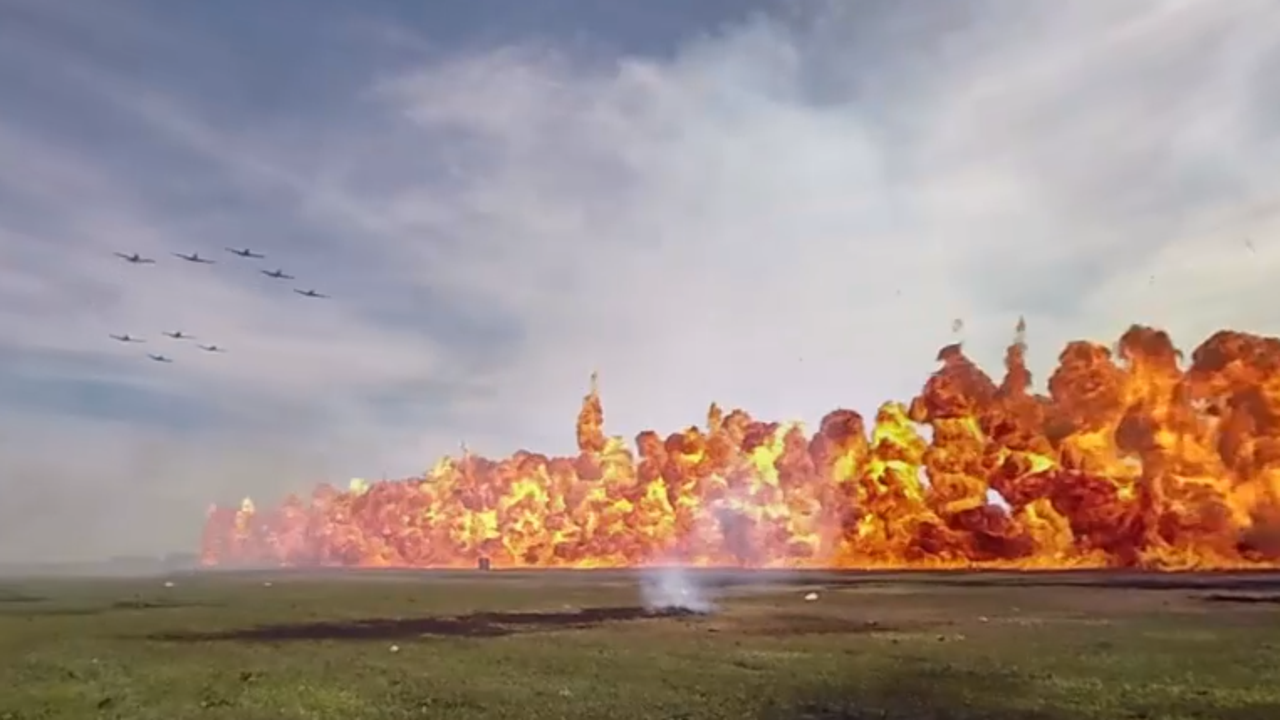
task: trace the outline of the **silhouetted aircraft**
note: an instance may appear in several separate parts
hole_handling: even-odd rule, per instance
[[[215,261],[205,258],[201,258],[197,253],[193,253],[190,255],[186,255],[179,253],[173,253],[174,256],[193,263],[210,264],[215,264]]]
[[[119,335],[111,334],[110,337],[118,341],[128,343],[141,342],[145,342],[145,340],[131,336],[127,334]]]
[[[143,257],[138,254],[139,253],[127,254],[117,252],[113,254],[124,260],[133,264],[154,264],[156,260]]]
[[[259,259],[265,258],[265,255],[252,252],[251,250],[247,248],[240,250],[228,247],[226,250],[231,253],[241,257]]]
[[[194,336],[191,336],[180,331],[170,332],[167,331],[162,334],[173,339],[193,339]]]
[[[284,273],[282,269],[278,269],[274,271],[259,271],[263,274],[269,277],[279,279],[297,279],[292,276]]]
[[[167,363],[173,363],[172,359],[162,355],[148,353],[148,357],[154,361],[158,362]]]
[[[310,289],[305,291],[298,289],[294,289],[294,292],[303,296],[313,298],[327,298],[330,296],[319,293],[314,290]]]
[[[201,344],[197,346],[202,350],[209,352],[219,353],[226,352],[225,348],[220,347],[216,345],[205,345]]]

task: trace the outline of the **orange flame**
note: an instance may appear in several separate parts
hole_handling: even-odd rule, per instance
[[[878,568],[996,567],[1033,569],[1099,567],[1194,569],[1280,566],[1280,339],[1222,330],[1199,346],[1186,370],[1167,333],[1138,325],[1127,330],[1114,351],[1082,340],[1066,346],[1045,396],[1030,394],[1021,321],[999,386],[966,357],[957,343],[939,351],[940,368],[908,407],[891,401],[879,409],[869,434],[858,412],[831,411],[811,438],[799,424],[765,423],[711,404],[705,429],[692,427],[663,439],[651,430],[637,435],[635,452],[603,431],[603,409],[594,381],[577,420],[578,456],[554,458],[523,451],[497,462],[465,453],[463,459],[444,458],[421,479],[370,484],[355,480],[345,492],[321,485],[307,503],[293,496],[277,508],[259,512],[248,499],[238,508],[213,507],[207,520],[202,547],[205,565],[472,567],[483,557],[495,567],[629,567],[657,560],[704,566]],[[989,488],[1007,500],[1007,509],[988,501]],[[932,441],[922,439],[920,425],[931,428]]]

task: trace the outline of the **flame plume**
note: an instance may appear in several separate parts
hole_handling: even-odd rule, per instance
[[[998,385],[952,344],[939,351],[940,366],[911,404],[885,403],[868,429],[863,417],[849,409],[830,412],[811,437],[797,424],[767,423],[711,404],[705,428],[692,427],[663,439],[651,430],[637,435],[635,451],[603,431],[603,407],[593,379],[577,422],[578,456],[551,458],[523,450],[500,462],[472,455],[443,459],[421,479],[316,489],[308,502],[295,497],[265,512],[246,499],[239,507],[212,507],[201,544],[204,565],[471,567],[485,557],[496,567],[633,567],[664,557],[699,566],[878,568],[997,567],[1035,569],[1098,567],[1206,569],[1280,566],[1280,339],[1221,330],[1195,350],[1187,369],[1166,332],[1133,325],[1113,349],[1080,340],[1065,347],[1044,396],[1031,393],[1021,321]],[[989,503],[989,488],[1006,498],[1008,509]],[[931,428],[931,442],[923,440],[919,426]]]

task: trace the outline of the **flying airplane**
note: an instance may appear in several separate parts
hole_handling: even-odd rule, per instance
[[[193,339],[194,336],[191,336],[180,331],[171,332],[165,331],[167,332],[162,333],[169,338],[181,340],[182,339]]]
[[[209,352],[219,353],[226,352],[225,348],[220,347],[216,345],[205,345],[201,344],[197,346],[202,350]]]
[[[216,261],[209,259],[200,257],[197,252],[190,255],[186,255],[179,253],[173,253],[174,256],[190,262],[204,264],[215,264]]]
[[[252,252],[251,250],[247,248],[240,250],[228,247],[226,250],[231,253],[241,257],[259,259],[265,258],[265,255]]]
[[[173,363],[172,359],[167,357],[163,355],[155,354],[148,353],[148,357],[154,361],[158,362],[167,363]]]
[[[118,341],[128,343],[136,343],[146,342],[143,339],[131,336],[127,334],[119,335],[111,334],[110,337]]]
[[[303,296],[311,298],[327,298],[330,296],[323,294],[319,293],[312,289],[309,289],[305,291],[298,289],[294,289],[294,292]]]
[[[278,269],[274,271],[270,271],[262,270],[261,273],[269,277],[277,279],[295,279],[295,277],[284,273],[282,269]]]
[[[113,254],[132,264],[154,264],[156,260],[143,257],[139,253],[127,254],[116,252]]]

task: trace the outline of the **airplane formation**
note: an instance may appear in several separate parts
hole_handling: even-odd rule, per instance
[[[137,265],[152,265],[158,262],[153,258],[145,257],[136,252],[132,253],[115,252],[114,255],[127,263]],[[201,256],[197,251],[189,254],[173,252],[173,256],[189,263],[207,265],[217,264],[215,259]],[[241,248],[225,247],[226,251],[241,258],[258,260],[267,258],[265,254],[255,252],[249,248]],[[145,343],[147,339],[125,333],[113,334],[108,337],[124,344]],[[258,270],[261,275],[277,280],[295,280],[295,277],[284,272],[281,267],[274,270]],[[196,337],[181,330],[171,330],[160,333],[166,337],[175,341],[195,340]],[[301,296],[309,298],[326,299],[330,296],[311,289],[294,288],[293,292]],[[226,348],[215,344],[205,344],[197,343],[196,347],[202,351],[215,354],[228,352]],[[146,356],[151,360],[160,363],[173,363],[174,359],[162,353],[150,353]]]

